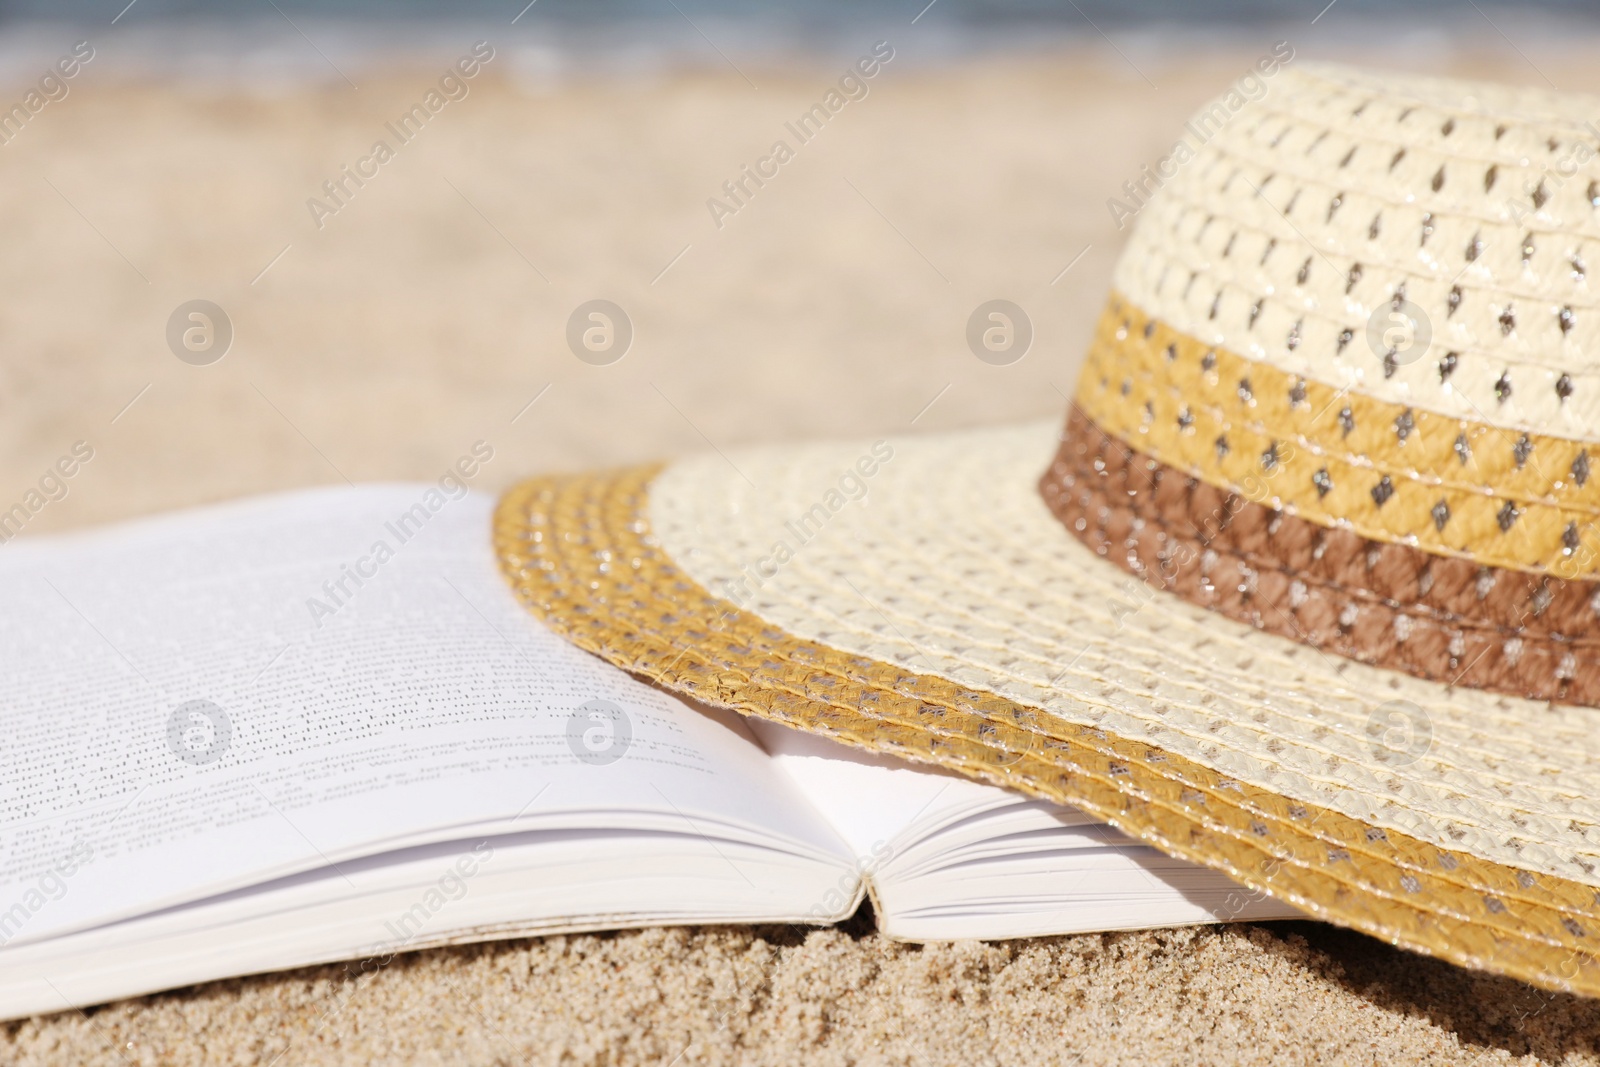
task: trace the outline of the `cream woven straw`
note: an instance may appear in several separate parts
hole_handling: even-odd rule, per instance
[[[1600,446],[1600,310],[1588,274],[1600,261],[1600,161],[1595,161],[1597,101],[1480,85],[1297,66],[1225,123],[1208,107],[1190,126],[1206,139],[1139,213],[1066,422],[875,442],[748,450],[637,470],[529,480],[503,498],[495,531],[506,574],[530,608],[585,648],[676,691],[1079,806],[1174,854],[1209,865],[1311,913],[1421,951],[1553,987],[1600,995],[1600,581],[1600,479],[1590,480],[1589,449]]]

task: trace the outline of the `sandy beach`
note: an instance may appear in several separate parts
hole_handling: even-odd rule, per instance
[[[887,437],[1061,414],[1123,238],[1106,202],[1168,151],[1184,118],[1258,58],[1247,48],[1126,60],[1098,45],[1042,56],[921,64],[904,41],[809,140],[788,127],[836,88],[858,55],[814,67],[725,69],[531,86],[479,54],[476,73],[441,83],[473,40],[433,62],[363,74],[359,83],[227,91],[97,79],[93,63],[0,149],[0,512],[30,497],[46,469],[83,442],[92,452],[58,498],[28,508],[25,537],[255,493],[348,480],[433,479],[478,440],[494,447],[476,487],[492,492],[534,472],[627,463],[746,443],[834,436]],[[1586,1063],[1600,1061],[1600,1005],[1462,971],[1310,922],[918,947],[888,943],[867,929],[670,929],[521,941],[418,953],[356,980],[336,966],[224,982],[0,1027],[0,1061],[19,1064],[358,1063],[886,1063]],[[1530,66],[1510,50],[1433,61],[1432,69],[1599,91],[1600,71],[1580,53]],[[1036,333],[1025,359],[1000,367],[975,359],[964,337],[971,309],[997,297],[1023,306]],[[196,298],[220,305],[233,326],[230,351],[209,366],[177,360],[165,337],[173,309]],[[566,341],[572,310],[595,298],[620,305],[634,330],[626,356],[604,367],[578,360]],[[415,128],[390,129],[435,90],[447,101]]]

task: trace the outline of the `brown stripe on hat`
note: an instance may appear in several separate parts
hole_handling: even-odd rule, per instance
[[[1322,526],[1219,488],[1130,448],[1073,406],[1056,457],[1039,482],[1044,501],[1070,532],[1103,557],[1159,587],[1252,626],[1357,660],[1431,680],[1537,699],[1600,706],[1600,636],[1594,633],[1600,585],[1489,566],[1361,536],[1350,529]]]

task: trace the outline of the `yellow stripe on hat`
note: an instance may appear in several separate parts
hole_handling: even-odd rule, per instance
[[[1517,431],[1412,408],[1314,382],[1180,333],[1114,293],[1099,323],[1078,383],[1077,403],[1101,427],[1136,450],[1213,485],[1323,525],[1345,527],[1374,540],[1404,544],[1493,566],[1587,580],[1600,575],[1600,459],[1585,442]]]

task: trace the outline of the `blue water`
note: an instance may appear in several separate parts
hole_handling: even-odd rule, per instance
[[[1153,24],[1248,27],[1266,23],[1305,24],[1323,10],[1326,0],[1009,0],[937,0],[922,18],[929,22],[971,26],[1056,26],[1069,29],[1116,28]],[[527,17],[570,24],[678,22],[685,16],[729,23],[785,27],[822,23],[905,22],[926,7],[926,0],[688,0],[656,0],[539,0]],[[368,22],[435,20],[495,22],[510,18],[523,8],[524,0],[275,0],[276,8],[289,15]],[[1324,17],[1332,23],[1354,19],[1395,24],[1476,22],[1481,11],[1464,0],[1339,0]],[[138,0],[125,17],[140,20],[212,20],[247,21],[277,13],[269,0]],[[0,21],[17,19],[105,23],[125,7],[125,0],[0,0]],[[1482,3],[1478,7],[1514,26],[1528,16],[1600,22],[1600,3],[1595,0],[1535,0],[1517,3]]]
[[[472,40],[490,39],[506,58],[500,69],[529,83],[554,84],[577,78],[654,77],[685,66],[757,67],[774,61],[846,61],[874,40],[890,40],[902,49],[902,65],[930,64],[977,54],[1035,52],[1080,42],[1158,61],[1210,45],[1254,48],[1289,39],[1306,58],[1370,59],[1394,66],[1422,65],[1458,47],[1530,53],[1589,40],[1600,30],[1600,0],[1540,0],[1512,5],[1483,0],[1208,0],[733,0],[432,0],[0,0],[0,82],[28,78],[73,40],[87,37],[97,47],[97,74],[272,84],[322,79],[356,82],[358,72],[398,60],[436,60]]]

